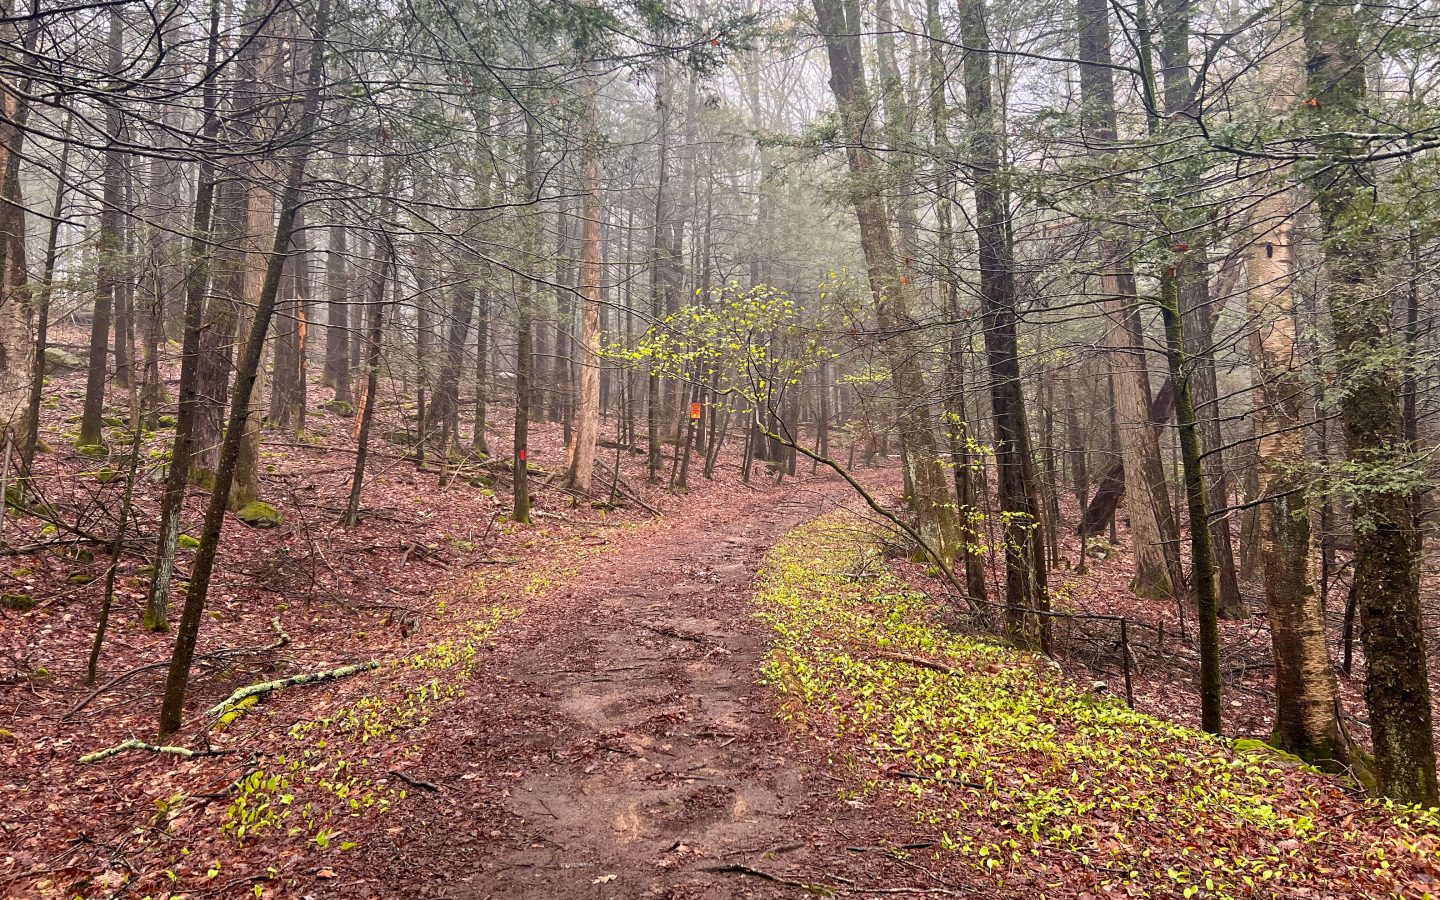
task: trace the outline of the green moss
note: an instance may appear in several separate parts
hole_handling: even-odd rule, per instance
[[[37,602],[31,595],[20,593],[0,593],[0,606],[15,611],[23,612],[34,608]]]
[[[89,584],[96,580],[96,576],[92,574],[84,572],[76,572],[68,575],[66,579],[67,583],[78,585]]]
[[[259,528],[275,527],[281,524],[283,520],[281,515],[275,507],[263,501],[256,500],[248,503],[236,512],[236,517],[252,527]]]
[[[108,455],[107,448],[102,444],[82,444],[77,446],[77,451],[82,455],[94,458],[102,458]]]
[[[342,417],[349,418],[354,416],[355,410],[353,404],[345,400],[333,399],[323,404],[324,409],[332,414]]]
[[[219,719],[217,723],[217,730],[223,730],[244,714],[245,711],[259,703],[261,697],[257,695],[244,698],[230,707]]]
[[[177,420],[175,416],[169,415],[162,415],[157,418],[156,423],[157,427],[164,428],[174,428],[177,424]]]
[[[188,549],[197,549],[200,545],[200,541],[191,535],[182,533],[178,537],[178,545],[183,548]]]

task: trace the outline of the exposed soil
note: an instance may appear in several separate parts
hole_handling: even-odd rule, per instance
[[[407,809],[405,826],[372,843],[327,885],[328,892],[382,897],[404,888],[421,897],[489,898],[794,896],[797,887],[769,882],[735,867],[769,870],[801,862],[830,880],[882,877],[876,859],[843,848],[866,827],[861,810],[838,801],[835,777],[813,770],[756,679],[767,636],[748,608],[750,581],[765,551],[786,530],[852,498],[841,481],[821,478],[790,488],[762,490],[727,506],[692,511],[587,567],[569,588],[530,608],[524,633],[508,637],[488,678],[493,690],[456,705],[432,729],[462,735],[460,743],[409,774],[440,788]]]

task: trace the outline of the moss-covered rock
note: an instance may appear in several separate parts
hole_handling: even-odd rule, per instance
[[[1239,738],[1232,743],[1236,752],[1263,755],[1281,764],[1286,765],[1300,766],[1309,768],[1308,764],[1300,757],[1279,748],[1262,740],[1250,738]]]
[[[102,444],[82,444],[77,446],[77,452],[85,456],[95,458],[102,458],[108,455],[107,448]]]
[[[70,584],[81,585],[90,583],[96,580],[96,576],[90,573],[84,572],[74,572],[67,576],[66,581]]]
[[[58,347],[47,347],[44,353],[47,368],[52,371],[59,370],[73,370],[81,368],[85,365],[84,359],[75,354]]]
[[[352,417],[356,414],[353,404],[348,401],[337,399],[333,399],[323,404],[323,409],[335,415],[347,418]]]
[[[283,520],[281,515],[275,507],[263,501],[256,500],[249,503],[236,512],[236,517],[248,525],[255,528],[268,528],[275,527],[281,524]]]
[[[0,606],[15,611],[23,612],[34,608],[37,602],[31,595],[20,593],[5,592],[0,594]]]
[[[177,420],[175,416],[171,415],[160,415],[156,420],[156,425],[160,428],[174,428],[177,424]]]
[[[187,549],[194,549],[199,547],[200,541],[196,538],[190,535],[181,533],[178,537],[178,543],[180,547]]]

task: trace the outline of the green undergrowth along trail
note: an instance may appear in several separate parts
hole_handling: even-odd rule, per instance
[[[1026,893],[1084,884],[1123,895],[1164,897],[1433,896],[1424,889],[1440,868],[1440,814],[1356,801],[1339,782],[1266,752],[1238,750],[1232,743],[1131,710],[1118,700],[1081,690],[1036,656],[938,626],[938,605],[885,571],[863,566],[881,536],[867,522],[839,514],[809,524],[784,539],[769,555],[754,598],[759,614],[775,633],[762,677],[780,699],[782,716],[830,747],[830,759],[852,770],[847,797],[878,805],[897,804],[934,835],[938,851]]]
[[[437,708],[463,698],[485,648],[492,644],[503,624],[522,615],[524,604],[559,586],[580,572],[578,561],[599,554],[603,549],[565,540],[568,552],[526,572],[475,574],[436,591],[431,624],[446,637],[421,650],[390,660],[367,678],[374,689],[337,710],[293,724],[288,730],[289,750],[270,759],[239,782],[220,829],[242,846],[279,833],[291,838],[304,834],[321,849],[348,849],[355,844],[345,839],[345,818],[385,812],[413,792],[413,786],[393,774],[421,756],[423,734]],[[227,728],[254,706],[240,703],[218,720],[217,727]],[[456,622],[459,609],[478,609],[477,613]],[[487,598],[504,595],[511,601],[492,605]]]
[[[325,716],[296,723],[287,732],[293,746],[239,782],[221,828],[241,845],[261,839],[269,832],[307,835],[323,850],[333,844],[344,850],[354,845],[341,839],[344,817],[384,812],[407,796],[408,787],[389,773],[421,755],[420,737],[436,708],[463,698],[482,651],[503,623],[521,612],[516,607],[494,606],[483,617],[467,622],[454,637],[388,663],[377,673],[375,690]]]
[[[239,782],[220,828],[237,843],[247,845],[278,833],[293,838],[303,834],[320,849],[348,849],[355,844],[346,839],[345,819],[385,811],[414,792],[413,786],[392,774],[423,755],[421,740],[435,710],[463,698],[485,648],[492,645],[503,624],[523,614],[523,605],[566,582],[580,572],[578,561],[604,551],[575,541],[562,542],[568,552],[527,571],[477,573],[436,591],[431,624],[444,638],[421,650],[390,660],[367,678],[374,689],[337,710],[293,724],[288,730],[289,750],[270,759]],[[250,711],[236,707],[217,722],[217,727],[230,727],[237,717]],[[458,609],[479,610],[458,622]],[[489,603],[493,596],[506,596],[510,602]]]

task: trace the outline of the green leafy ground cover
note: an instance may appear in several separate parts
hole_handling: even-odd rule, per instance
[[[888,573],[863,564],[875,554],[879,534],[860,519],[839,514],[808,524],[777,545],[762,572],[754,602],[776,636],[762,676],[778,696],[782,715],[825,747],[831,763],[848,770],[846,799],[897,809],[935,837],[934,862],[982,873],[997,885],[1050,896],[1273,897],[1440,896],[1440,813],[1358,800],[1341,781],[1287,761],[1253,742],[1230,742],[1154,718],[1070,683],[1044,660],[977,636],[954,633],[937,625],[937,604]]]

